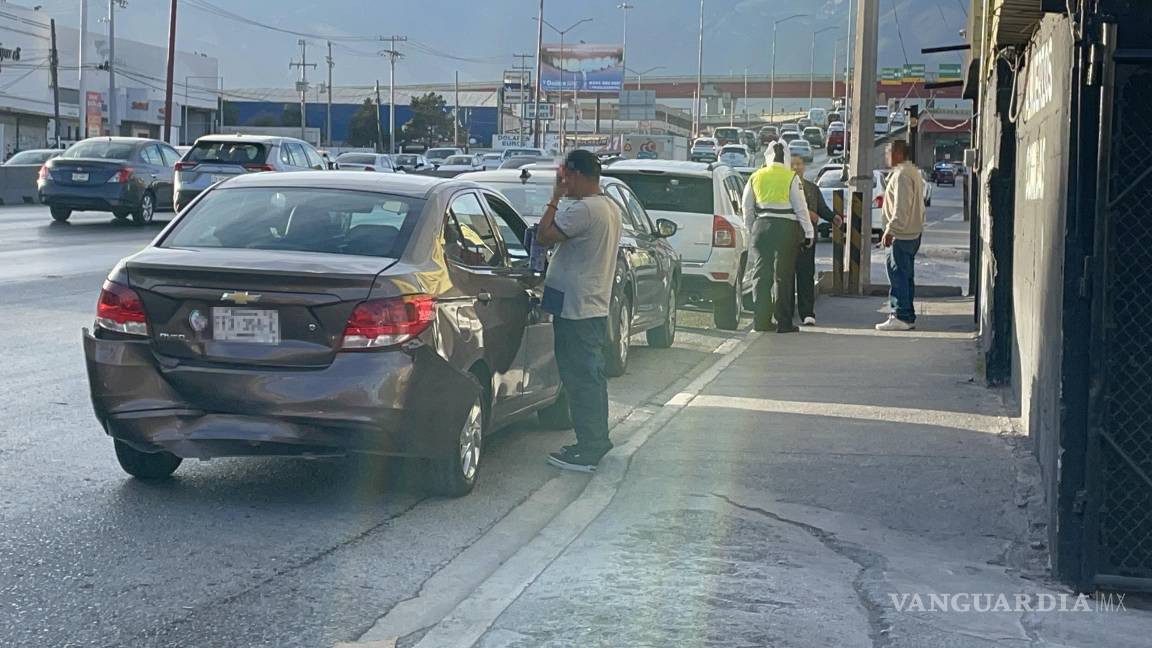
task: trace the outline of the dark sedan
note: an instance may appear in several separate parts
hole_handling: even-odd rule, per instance
[[[426,462],[430,486],[439,493],[462,496],[475,486],[487,434],[521,416],[537,413],[546,426],[567,426],[569,413],[554,363],[551,318],[538,307],[543,277],[529,269],[522,241],[526,226],[502,195],[474,183],[414,176],[328,171],[237,176],[208,189],[185,208],[153,244],[121,262],[109,275],[99,299],[94,330],[83,334],[94,412],[113,441],[121,467],[138,478],[167,478],[184,459],[248,455],[326,456],[359,453],[406,457]]]
[[[611,304],[609,342],[605,349],[606,373],[610,376],[620,376],[626,372],[632,335],[645,331],[650,347],[667,348],[673,344],[677,325],[676,305],[681,273],[680,257],[667,239],[676,233],[676,223],[661,218],[654,223],[626,183],[614,178],[602,177],[601,188],[605,194],[617,201],[624,219],[617,263],[617,273]],[[531,165],[520,170],[504,170],[473,173],[460,176],[501,192],[530,224],[538,222],[547,207],[556,178],[555,165]]]
[[[150,224],[157,210],[172,209],[174,196],[174,167],[180,156],[171,146],[157,140],[122,137],[101,137],[84,140],[73,145],[57,157],[46,162],[41,168],[37,184],[40,201],[49,206],[52,217],[57,222],[66,222],[74,211],[97,211],[110,212],[119,220],[131,218],[138,225]]]

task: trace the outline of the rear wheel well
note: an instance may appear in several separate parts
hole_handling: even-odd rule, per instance
[[[485,400],[490,408],[493,403],[493,387],[492,383],[494,374],[484,360],[479,360],[471,366],[468,372],[477,378],[485,396]]]

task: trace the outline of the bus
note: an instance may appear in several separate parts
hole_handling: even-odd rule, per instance
[[[875,108],[875,119],[874,134],[878,136],[889,134],[889,108],[885,105],[877,105]]]

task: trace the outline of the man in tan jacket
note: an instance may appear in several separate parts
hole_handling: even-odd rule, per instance
[[[890,301],[893,311],[888,320],[875,326],[881,331],[907,331],[915,328],[916,316],[914,304],[915,294],[915,258],[920,247],[925,222],[924,179],[916,165],[909,161],[907,143],[898,139],[889,144],[887,150],[888,163],[893,169],[885,186],[883,209],[884,221],[883,246],[888,249],[887,270],[890,286]]]

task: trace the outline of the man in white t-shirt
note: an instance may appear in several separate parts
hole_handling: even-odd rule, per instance
[[[601,459],[613,446],[609,438],[607,385],[602,351],[607,339],[607,324],[622,224],[618,205],[602,193],[600,187],[601,166],[597,157],[588,151],[575,150],[568,154],[558,171],[554,193],[538,226],[537,239],[543,246],[555,245],[545,279],[542,309],[553,315],[556,358],[561,380],[569,398],[577,443],[549,456],[549,463],[564,469],[592,473]],[[561,210],[558,203],[566,197],[568,201]]]

